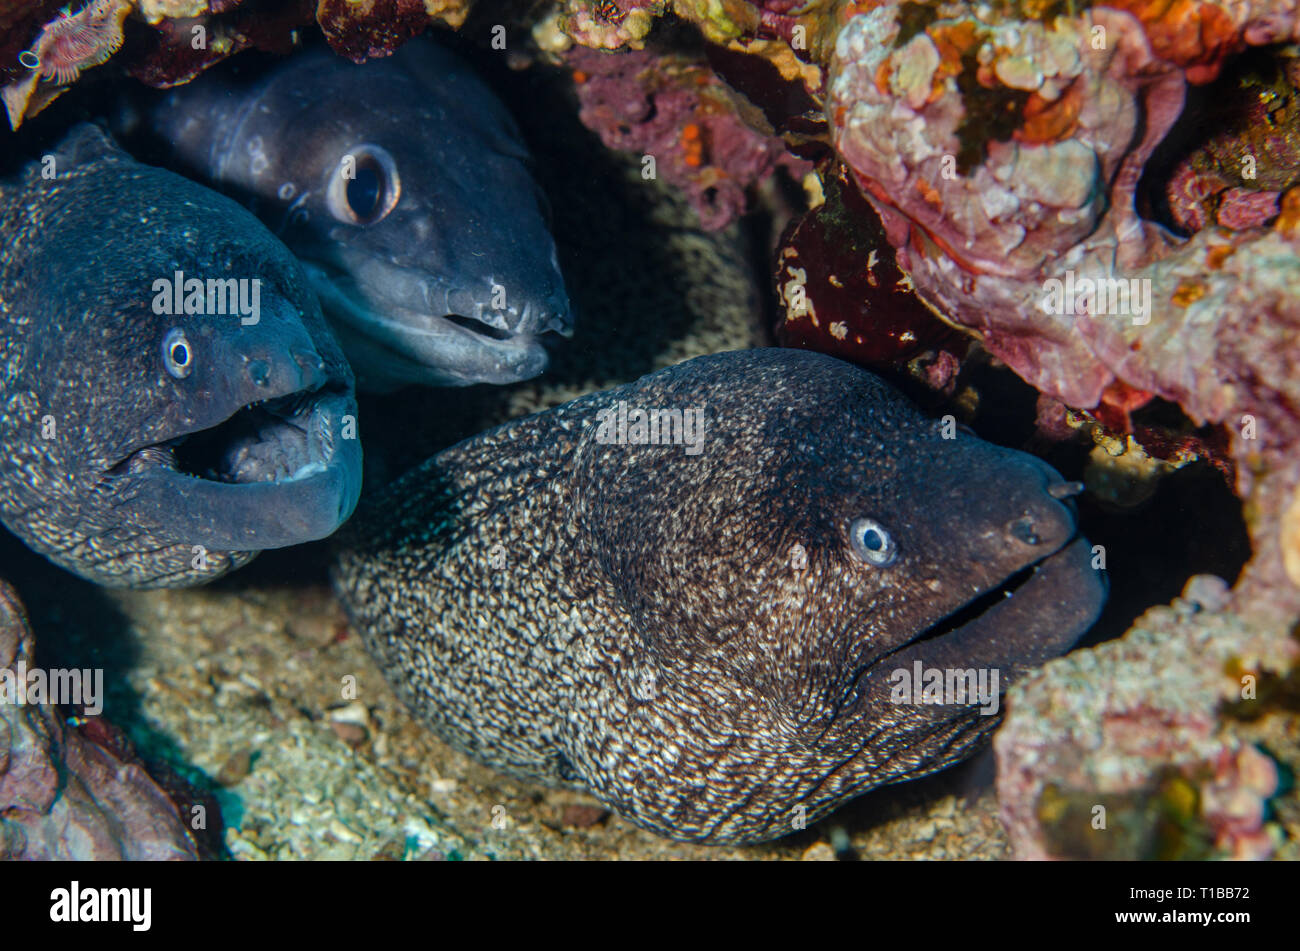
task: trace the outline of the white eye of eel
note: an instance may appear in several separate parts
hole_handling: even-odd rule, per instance
[[[858,518],[853,521],[849,528],[852,550],[859,559],[871,565],[879,567],[887,566],[896,560],[898,552],[897,546],[891,534],[879,522],[869,518]]]
[[[401,183],[395,160],[384,148],[363,143],[342,156],[327,188],[326,203],[333,217],[342,223],[363,226],[371,225],[385,218],[397,204],[401,193]]]
[[[194,352],[183,329],[173,328],[165,335],[162,345],[162,353],[164,364],[169,374],[175,378],[182,379],[190,375],[194,362]]]

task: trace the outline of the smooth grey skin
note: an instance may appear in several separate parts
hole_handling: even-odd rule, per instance
[[[142,125],[170,155],[166,164],[250,203],[250,207],[301,259],[364,390],[388,391],[409,383],[448,386],[522,381],[542,373],[549,360],[540,335],[572,333],[570,305],[543,212],[543,198],[529,170],[529,153],[504,106],[457,56],[427,38],[417,38],[388,58],[356,65],[322,48],[298,53],[262,75],[249,75],[235,64],[175,89],[127,126]],[[344,174],[351,155],[351,185]]]
[[[958,433],[952,439],[878,377],[827,356],[795,350],[752,350],[702,357],[492,430],[446,450],[366,502],[336,539],[335,587],[375,658],[414,712],[454,747],[506,773],[536,782],[586,788],[631,822],[674,839],[739,844],[783,836],[875,786],[926,775],[967,756],[1000,720],[971,705],[893,703],[891,673],[913,666],[998,670],[1001,689],[1032,666],[1066,651],[1097,618],[1107,590],[1062,496],[1070,485],[1039,459]],[[598,443],[598,412],[621,401],[645,409],[703,408],[707,424],[702,447]],[[871,564],[852,531],[866,517],[884,526],[895,544],[892,564]]]
[[[297,260],[253,216],[232,200],[172,173],[135,162],[93,125],[75,127],[52,155],[55,178],[42,177],[43,163],[34,163],[12,181],[0,182],[0,475],[0,521],[31,548],[85,578],[109,586],[172,587],[204,583],[248,561],[258,551],[327,537],[352,513],[360,492],[361,448],[355,433],[353,378]],[[173,278],[177,270],[192,278],[260,279],[260,313],[253,324],[236,315],[156,313],[154,281]],[[176,333],[184,334],[189,362],[177,363]]]

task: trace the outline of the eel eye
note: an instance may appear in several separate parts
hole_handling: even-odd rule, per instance
[[[183,329],[174,328],[165,335],[162,346],[163,361],[169,374],[175,378],[182,379],[189,376],[193,367],[194,357],[193,349]]]
[[[394,159],[385,149],[372,145],[360,145],[342,156],[331,178],[327,193],[327,205],[332,215],[342,223],[364,226],[376,223],[388,215],[396,205],[400,196],[400,179]]]
[[[889,532],[879,523],[869,518],[858,518],[850,526],[851,543],[855,556],[873,566],[885,566],[890,564],[897,558],[897,546]]]

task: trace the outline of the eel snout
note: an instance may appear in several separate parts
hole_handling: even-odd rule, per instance
[[[1016,452],[1014,460],[1004,461],[985,513],[992,525],[990,543],[969,550],[965,556],[984,561],[989,572],[977,591],[882,658],[882,666],[909,665],[918,660],[933,668],[995,668],[1004,687],[1025,671],[1067,651],[1095,621],[1105,603],[1107,588],[1104,572],[1094,567],[1092,546],[1077,534],[1077,515],[1072,496],[1080,490],[1078,484],[1065,481],[1053,467],[1034,457]]]
[[[309,262],[304,266],[363,387],[380,393],[405,385],[463,386],[478,383],[506,384],[538,376],[550,364],[546,341],[573,335],[573,317],[568,299],[562,288],[539,294],[513,293],[511,288],[489,282],[473,287],[452,285],[406,268],[390,268],[371,263],[353,265],[354,274],[346,274],[337,267]]]
[[[921,746],[938,737],[962,747],[996,725],[1001,694],[1024,673],[1065,652],[1094,624],[1107,598],[1106,574],[1094,565],[1094,550],[1085,538],[1078,536],[1075,509],[1071,497],[1078,489],[1041,460],[1017,454],[1017,458],[1003,460],[981,515],[989,527],[969,548],[962,549],[950,567],[973,561],[966,579],[983,579],[966,597],[954,600],[937,619],[923,621],[909,635],[869,664],[852,688],[841,730],[832,730],[841,742],[855,735],[855,725],[866,720],[891,723],[896,737]],[[965,684],[967,693],[953,689]]]

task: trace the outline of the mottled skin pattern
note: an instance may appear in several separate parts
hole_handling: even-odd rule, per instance
[[[891,704],[888,671],[913,664],[1000,669],[1003,687],[1020,671],[1064,651],[1094,620],[1104,598],[1104,581],[1090,566],[1070,509],[1045,491],[1061,477],[1039,460],[959,433],[952,439],[871,374],[822,355],[792,350],[754,350],[703,357],[487,432],[440,453],[374,499],[340,535],[335,586],[378,662],[408,704],[451,745],[504,772],[537,782],[586,788],[636,824],[674,838],[714,843],[759,841],[789,833],[801,810],[808,822],[874,786],[930,773],[968,754],[997,723],[968,707]],[[596,412],[621,400],[646,408],[703,407],[707,423],[702,453],[688,456],[682,446],[599,445]],[[897,561],[880,568],[857,556],[849,527],[864,516],[887,527],[897,545]],[[1002,602],[949,633],[911,642],[986,590]],[[1036,572],[1006,601],[995,591],[1006,578],[1043,558]]]
[[[170,173],[133,162],[93,125],[74,128],[53,156],[54,178],[42,178],[42,164],[35,164],[0,186],[0,522],[33,549],[81,576],[111,586],[181,586],[208,581],[250,560],[257,550],[325,537],[351,512],[359,493],[360,443],[340,439],[339,420],[355,410],[351,374],[295,259],[253,216],[232,201]],[[252,403],[302,395],[303,413],[282,424],[291,450],[282,453],[278,429],[215,482],[178,471],[172,448],[177,440],[217,427]],[[153,312],[153,282],[179,271],[199,276],[261,280],[261,316],[256,326],[244,326],[239,316],[163,315]],[[293,448],[307,425],[330,429],[312,436],[334,444],[323,471],[292,483],[276,481],[308,459]],[[183,329],[192,366],[183,380],[169,375],[163,363],[169,334]]]

